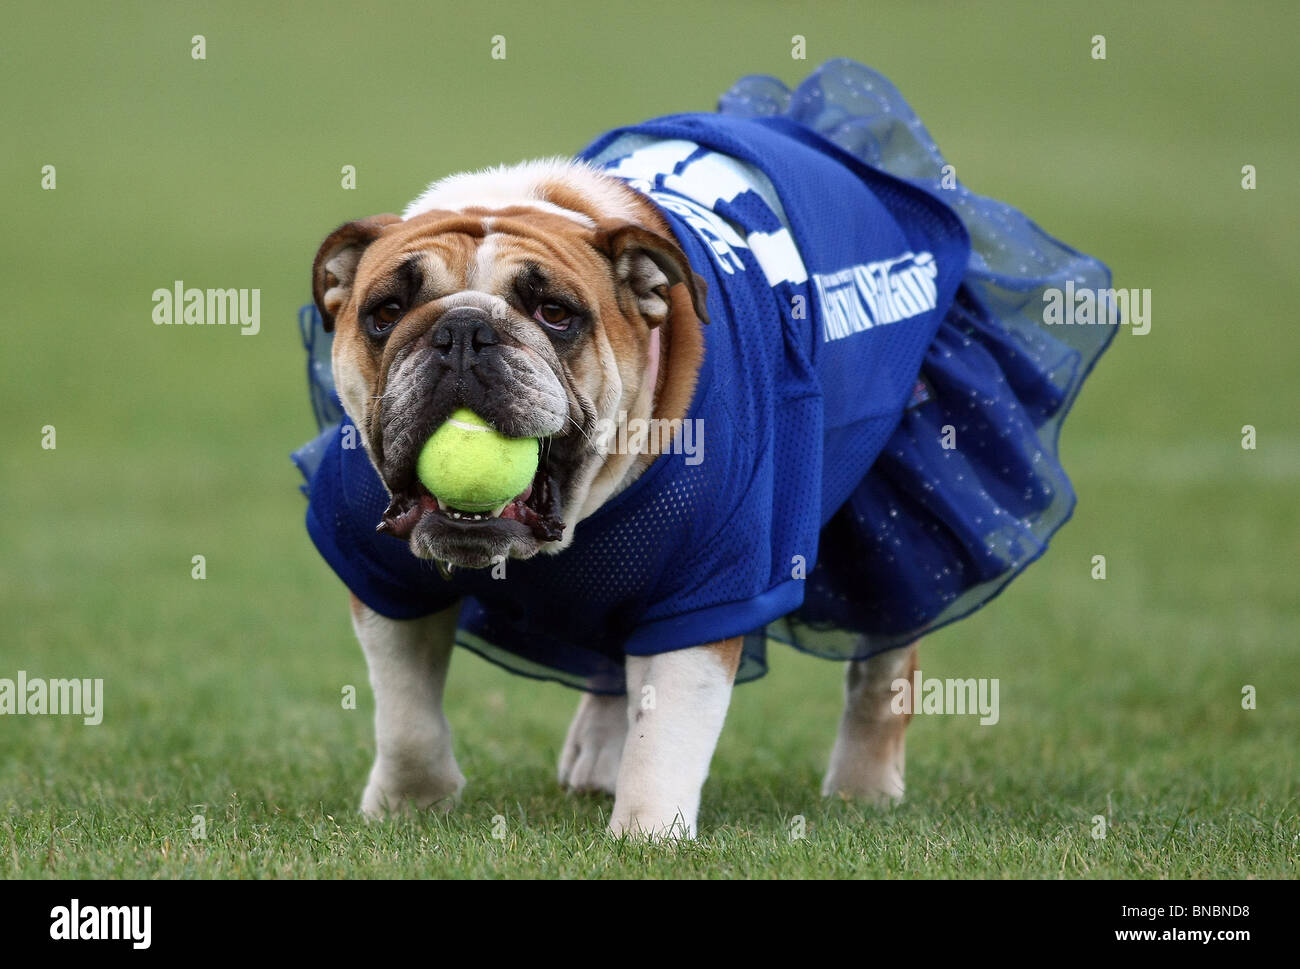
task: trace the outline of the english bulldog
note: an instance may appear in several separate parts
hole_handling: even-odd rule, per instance
[[[782,622],[842,634],[831,656],[848,659],[844,709],[821,792],[892,803],[904,795],[904,733],[910,717],[893,702],[917,670],[917,635],[974,607],[970,589],[987,598],[1024,560],[976,561],[930,520],[946,511],[926,496],[950,461],[937,432],[972,397],[944,362],[982,350],[977,322],[999,323],[984,307],[964,220],[937,190],[863,161],[800,120],[736,112],[674,116],[606,134],[578,158],[551,158],[438,179],[399,214],[380,214],[339,226],[318,247],[311,286],[322,329],[332,335],[333,386],[361,450],[339,443],[312,481],[311,535],[350,588],[353,625],[367,660],[375,699],[376,757],[360,802],[367,817],[455,803],[464,785],[442,701],[451,656],[457,641],[520,672],[585,688],[559,755],[558,780],[566,789],[612,793],[611,834],[656,838],[695,837],[702,789],[747,646]],[[426,489],[414,470],[421,447],[454,410],[468,407],[505,436],[542,440],[540,465],[530,487],[492,513],[459,510]],[[1013,428],[1018,401],[1002,382],[979,405],[1000,408],[998,434],[1036,435],[1037,425]],[[1005,518],[1059,515],[1062,505],[1029,494]],[[911,555],[933,572],[921,591],[897,585]],[[1001,493],[982,480],[983,498]]]

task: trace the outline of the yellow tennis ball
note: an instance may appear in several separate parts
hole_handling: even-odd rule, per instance
[[[539,442],[537,438],[509,438],[499,433],[482,418],[467,408],[460,408],[428,439],[418,456],[416,470],[419,479],[431,494],[448,506],[460,511],[481,512],[494,510],[518,496],[528,488],[537,470],[539,458]]]

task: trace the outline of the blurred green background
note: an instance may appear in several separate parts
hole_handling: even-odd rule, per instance
[[[1294,4],[1129,4],[596,3],[6,4],[0,107],[5,333],[0,359],[0,675],[104,677],[105,723],[91,729],[70,718],[0,717],[0,873],[11,875],[977,875],[1264,876],[1294,873],[1300,693],[1295,562],[1300,545],[1300,359],[1291,288],[1300,240],[1296,60],[1300,14]],[[773,651],[769,678],[739,689],[706,792],[700,845],[687,849],[610,847],[598,837],[609,802],[560,794],[552,771],[576,693],[512,677],[466,653],[455,662],[447,703],[469,789],[458,814],[366,828],[354,816],[371,754],[370,697],[342,588],[308,542],[290,451],[313,434],[295,312],[309,297],[309,265],[321,237],[342,220],[400,208],[430,180],[452,171],[577,150],[606,129],[681,110],[708,110],[742,74],[771,73],[791,84],[834,55],[867,62],[898,84],[970,188],[1015,204],[1055,235],[1111,264],[1117,285],[1152,290],[1151,333],[1119,333],[1065,426],[1062,449],[1081,503],[1049,553],[988,609],[930,638],[921,650],[926,675],[1000,677],[1002,722],[983,729],[967,718],[917,718],[909,732],[909,801],[889,814],[819,800],[815,792],[840,709],[840,669],[787,651]],[[153,325],[151,293],[180,279],[188,286],[261,289],[261,332]],[[809,838],[791,844],[785,826],[795,814],[809,819]],[[488,836],[494,814],[509,819],[507,843]],[[359,687],[359,710],[341,710],[343,685]],[[1089,837],[1095,814],[1111,819],[1107,840]],[[1258,710],[1240,708],[1245,684],[1258,687]],[[1089,578],[1095,554],[1107,556],[1108,579]],[[57,189],[41,190],[42,165],[56,165]],[[792,36],[807,37],[807,61],[791,59]],[[356,165],[357,189],[341,189],[341,166]],[[1242,165],[1257,167],[1258,189],[1242,190]],[[41,449],[42,426],[57,427],[57,450]],[[207,839],[191,837],[192,815],[209,819]],[[1240,447],[1245,424],[1258,429],[1257,450]],[[190,578],[195,554],[206,556],[207,579]],[[193,35],[205,35],[206,60],[191,59]],[[1106,36],[1106,60],[1090,57],[1095,34]],[[507,59],[489,56],[496,34],[506,37]]]

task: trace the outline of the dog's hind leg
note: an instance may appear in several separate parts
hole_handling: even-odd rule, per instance
[[[892,704],[897,692],[891,686],[897,678],[910,681],[917,664],[917,643],[905,647],[886,651],[863,661],[849,662],[846,676],[846,705],[822,787],[825,796],[838,794],[884,804],[901,800],[904,793],[904,734],[912,713],[895,713]]]
[[[627,701],[624,696],[597,695],[588,693],[583,695],[565,740],[558,767],[558,778],[561,785],[573,791],[602,791],[614,795],[628,727]]]
[[[375,700],[376,757],[362,800],[362,811],[368,818],[378,818],[412,807],[449,809],[458,797],[465,781],[452,752],[450,727],[442,709],[443,693],[455,634],[458,606],[416,620],[398,621],[379,615],[352,597],[353,624],[366,657]]]

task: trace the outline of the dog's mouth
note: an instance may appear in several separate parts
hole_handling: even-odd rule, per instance
[[[473,511],[456,508],[432,493],[412,474],[402,486],[392,489],[393,497],[376,530],[404,540],[408,540],[418,527],[432,529],[435,534],[450,539],[530,537],[540,543],[560,540],[565,525],[559,516],[559,486],[545,456],[529,485],[518,495],[498,508],[488,511]],[[549,450],[543,445],[543,456]]]

